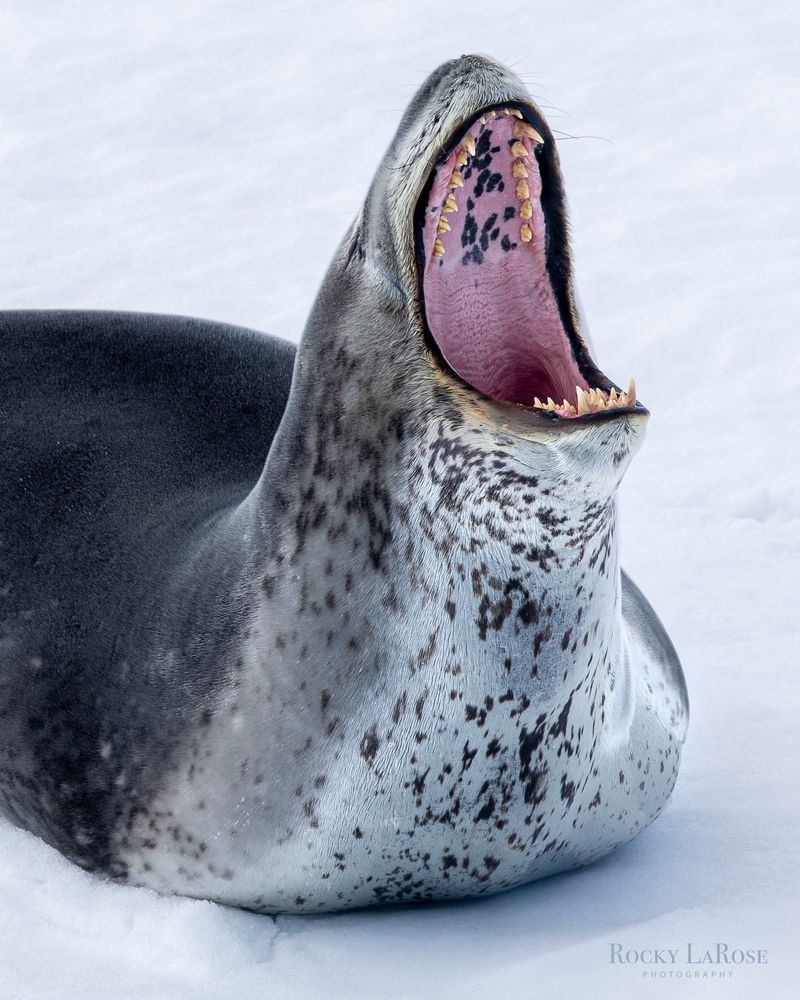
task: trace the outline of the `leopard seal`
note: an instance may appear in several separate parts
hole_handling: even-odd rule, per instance
[[[614,493],[646,429],[648,410],[596,368],[576,309],[561,175],[552,134],[518,78],[490,58],[465,55],[436,69],[414,97],[320,289],[298,349],[254,332],[198,320],[116,313],[14,312],[1,314],[0,454],[0,812],[90,870],[119,881],[270,913],[328,911],[364,905],[488,894],[591,862],[634,837],[662,811],[675,783],[687,719],[686,688],[676,652],[646,599],[620,568]]]

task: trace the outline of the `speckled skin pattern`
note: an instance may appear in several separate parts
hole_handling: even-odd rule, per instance
[[[119,880],[267,912],[314,912],[381,903],[483,895],[590,862],[635,836],[661,812],[674,786],[688,713],[679,660],[654,612],[619,567],[614,494],[646,425],[646,411],[564,423],[480,396],[442,368],[426,344],[420,313],[411,216],[440,145],[460,122],[485,104],[529,97],[509,71],[481,57],[463,57],[438,69],[417,93],[320,290],[295,360],[288,345],[244,331],[196,321],[103,314],[0,314],[5,367],[0,405],[0,444],[9,473],[0,484],[0,810],[85,867]]]

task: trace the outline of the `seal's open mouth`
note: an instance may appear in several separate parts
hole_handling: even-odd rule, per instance
[[[623,393],[593,363],[577,331],[570,290],[571,278],[560,173],[545,123],[537,120],[529,107],[508,105],[481,111],[470,123],[465,122],[434,168],[416,211],[416,239],[425,317],[431,339],[449,368],[475,389],[495,399],[531,407],[556,418],[565,419],[636,408],[634,382]]]

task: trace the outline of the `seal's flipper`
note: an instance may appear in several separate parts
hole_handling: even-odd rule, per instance
[[[688,692],[682,667],[674,646],[656,613],[642,592],[627,574],[622,570],[622,612],[627,628],[628,650],[634,672],[645,675],[653,689],[653,706],[659,714],[664,713],[663,723],[682,744],[685,738],[689,716]]]

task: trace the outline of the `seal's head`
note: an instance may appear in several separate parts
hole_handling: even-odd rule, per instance
[[[585,469],[588,445],[606,442],[605,454],[615,456],[612,490],[627,465],[619,456],[631,454],[649,413],[637,400],[632,380],[624,389],[605,376],[591,359],[576,306],[563,185],[556,146],[548,125],[518,78],[503,66],[483,56],[469,55],[443,65],[430,76],[413,99],[373,181],[362,212],[341,247],[310,320],[305,339],[317,350],[334,335],[331,315],[343,317],[334,330],[337,346],[368,361],[371,389],[382,397],[411,396],[423,408],[433,399],[446,400],[487,427],[557,449]]]

